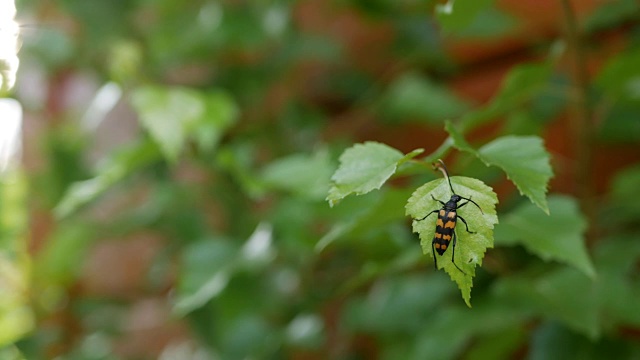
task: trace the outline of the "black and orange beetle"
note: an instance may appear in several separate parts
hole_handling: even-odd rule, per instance
[[[464,273],[454,261],[456,244],[457,238],[455,230],[457,219],[460,219],[465,225],[467,232],[471,234],[476,233],[469,230],[466,220],[461,216],[457,214],[457,210],[461,208],[470,202],[477,206],[484,215],[482,208],[474,201],[470,199],[456,194],[452,187],[446,167],[443,161],[439,159],[433,166],[443,172],[449,184],[452,195],[448,202],[445,203],[431,195],[432,199],[442,204],[442,208],[434,210],[421,219],[416,219],[421,222],[434,213],[438,214],[435,233],[432,243],[432,249],[435,268],[438,269],[437,264],[436,251],[441,257],[445,252],[453,239],[452,252],[452,262],[460,271]],[[459,205],[457,204],[463,199],[467,201]]]

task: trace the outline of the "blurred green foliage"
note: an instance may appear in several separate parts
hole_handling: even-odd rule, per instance
[[[448,82],[474,65],[458,64],[445,45],[452,40],[491,41],[520,28],[522,21],[498,8],[493,1],[376,0],[288,1],[67,0],[56,2],[22,0],[17,3],[19,13],[31,14],[43,27],[24,35],[23,69],[35,66],[48,83],[49,102],[24,102],[47,119],[35,146],[41,166],[15,178],[3,173],[0,187],[0,337],[1,357],[35,359],[278,359],[282,358],[383,359],[564,359],[639,358],[640,250],[638,163],[612,175],[611,186],[597,197],[597,217],[589,218],[579,210],[580,199],[545,189],[553,173],[542,140],[549,126],[574,105],[575,89],[562,62],[564,45],[561,35],[545,39],[531,50],[540,60],[520,63],[509,70],[496,94],[483,105],[456,94]],[[416,147],[425,148],[424,163],[452,154],[451,173],[481,180],[500,191],[494,246],[475,270],[472,294],[474,308],[468,308],[445,273],[433,270],[431,256],[425,257],[404,208],[414,189],[440,176],[412,159],[422,156]],[[637,63],[640,46],[640,6],[634,0],[607,1],[584,22],[585,39],[593,49],[601,45],[599,32],[616,31],[626,41],[606,60],[589,88],[589,105],[597,110],[596,143],[625,145],[629,156],[638,153],[640,104]],[[121,102],[139,119],[132,138],[96,159],[91,154],[102,135],[114,143],[117,138],[81,127],[79,109],[52,110],[52,94],[66,90],[59,79],[72,74],[92,77],[100,86],[115,82],[123,91]],[[137,237],[151,238],[157,249],[146,263],[144,252],[116,255],[124,260],[92,274],[121,273],[138,280],[134,288],[116,283],[110,291],[91,289],[91,265],[97,250],[113,245],[133,252]],[[375,141],[357,145],[372,127],[399,145],[407,142],[397,134],[426,130],[420,145],[400,151]],[[170,310],[150,326],[131,314],[154,299]],[[27,255],[27,202],[35,230],[47,229],[32,256]],[[390,37],[378,36],[354,49],[349,41],[385,28]],[[165,339],[152,329],[177,326],[180,334]],[[128,259],[134,257],[145,267],[137,278]],[[504,173],[517,185],[504,191]],[[589,243],[584,239],[587,228],[596,229]],[[144,349],[123,346],[130,339]]]

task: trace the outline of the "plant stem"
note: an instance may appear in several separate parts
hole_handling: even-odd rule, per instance
[[[575,94],[573,112],[570,121],[571,130],[574,135],[574,172],[576,187],[576,193],[579,199],[582,210],[585,214],[590,227],[586,235],[588,244],[592,244],[594,240],[594,226],[596,222],[596,211],[592,177],[593,144],[594,124],[594,113],[589,101],[589,77],[586,60],[586,56],[578,28],[575,13],[569,0],[561,0],[566,26],[566,39],[570,52],[573,81],[577,90]]]

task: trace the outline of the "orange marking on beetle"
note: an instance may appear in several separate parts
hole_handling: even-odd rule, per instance
[[[445,210],[443,209],[441,209],[439,213],[439,216],[444,217],[445,215]]]
[[[452,219],[456,217],[456,213],[454,212],[450,212],[447,214],[448,218]]]
[[[442,244],[441,247],[441,249],[446,250],[447,246],[446,244]]]
[[[441,237],[443,238],[442,239],[446,241],[450,241],[451,239],[451,235],[445,235]]]
[[[448,221],[444,226],[445,230],[447,228],[451,228],[451,229],[455,228],[455,222],[451,221]]]
[[[443,227],[444,225],[442,219],[438,218],[436,224],[438,226]]]
[[[439,243],[435,243],[434,247],[437,249],[440,249],[440,244]]]
[[[440,233],[435,233],[435,238],[439,238],[438,239],[442,238],[442,234]]]

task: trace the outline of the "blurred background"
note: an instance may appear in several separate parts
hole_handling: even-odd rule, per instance
[[[0,233],[0,356],[11,359],[640,359],[640,4],[634,0],[300,0],[90,0],[16,0],[15,28],[8,10],[0,10],[2,42],[14,50],[18,41],[20,62],[2,48]],[[445,119],[465,124],[465,137],[476,146],[502,135],[539,135],[544,139],[555,172],[549,188],[550,217],[531,205],[497,168],[488,168],[471,156],[452,151],[445,158],[452,174],[479,178],[494,188],[499,197],[496,248],[489,250],[474,282],[471,309],[465,305],[455,284],[423,255],[403,206],[415,187],[440,176],[428,170],[408,171],[373,194],[348,198],[331,209],[325,199],[341,151],[355,143],[373,139],[407,152],[419,147],[431,154],[446,140]],[[525,243],[529,240],[555,245],[555,252],[537,252]]]

